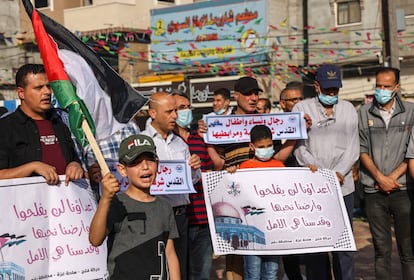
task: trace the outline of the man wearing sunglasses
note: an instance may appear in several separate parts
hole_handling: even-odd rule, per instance
[[[280,95],[280,99],[279,104],[281,108],[284,112],[291,112],[295,104],[302,100],[303,100],[303,98],[302,89],[298,86],[290,86],[292,87],[287,87],[283,89]]]

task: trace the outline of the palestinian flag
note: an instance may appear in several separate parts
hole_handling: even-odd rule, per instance
[[[30,0],[22,0],[27,13],[31,19],[42,58],[47,74],[55,95],[61,107],[69,109],[69,116],[71,124],[71,132],[84,144],[84,138],[81,131],[81,122],[84,117],[92,127],[94,122],[97,140],[105,139],[123,127],[136,113],[146,103],[147,99],[132,87],[121,77],[99,56],[70,31],[50,18],[34,9]],[[88,110],[93,120],[88,119]],[[82,108],[84,103],[87,108]]]

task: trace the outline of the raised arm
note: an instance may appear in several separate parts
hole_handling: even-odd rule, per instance
[[[108,173],[103,177],[102,181],[102,196],[99,202],[98,207],[92,220],[89,233],[89,240],[92,245],[96,246],[100,246],[103,242],[108,234],[107,223],[107,218],[112,199],[119,190],[120,189],[119,184],[114,174]]]

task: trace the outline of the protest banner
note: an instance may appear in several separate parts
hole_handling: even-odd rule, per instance
[[[150,193],[153,195],[175,194],[190,193],[196,193],[192,181],[191,172],[191,168],[185,160],[165,160],[159,162],[158,167],[157,175],[155,180],[150,189]],[[111,173],[115,175],[120,185],[120,191],[123,192],[127,189],[129,183],[127,177],[122,177],[122,175],[118,172],[117,168],[118,160],[105,159]],[[101,183],[98,189],[101,195]]]
[[[162,160],[159,164],[156,178],[150,189],[150,193],[153,195],[172,194],[195,193],[194,185],[192,184],[191,169],[186,160]]]
[[[260,168],[238,170],[234,174],[230,174],[225,171],[203,173],[202,176],[209,222],[214,251],[218,255],[228,254],[251,255],[281,255],[316,252],[343,251],[352,251],[356,250],[355,242],[338,181],[334,172],[329,170],[321,169],[314,173],[307,168]]]
[[[250,130],[256,125],[267,125],[271,130],[273,140],[290,139],[307,139],[306,123],[305,121],[303,112],[290,112],[288,113],[264,114],[230,115],[203,115],[203,119],[205,122],[207,127],[207,131],[204,135],[204,141],[209,144],[224,144],[238,142],[250,142]]]
[[[0,180],[0,251],[1,255],[0,270],[0,279],[30,279],[34,280],[47,279],[62,279],[66,280],[73,279],[108,279],[106,264],[107,253],[106,242],[99,247],[95,247],[90,244],[88,238],[90,223],[97,207],[91,188],[86,180],[80,180],[76,182],[70,182],[68,187],[63,184],[56,186],[47,185],[43,177],[29,177],[20,179]],[[60,176],[61,182],[64,182],[64,176]]]

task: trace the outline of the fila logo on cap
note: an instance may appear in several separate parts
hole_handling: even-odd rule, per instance
[[[151,146],[151,143],[146,139],[142,140],[138,139],[135,139],[131,141],[128,144],[128,150],[129,150],[134,146],[138,147],[143,146]]]

